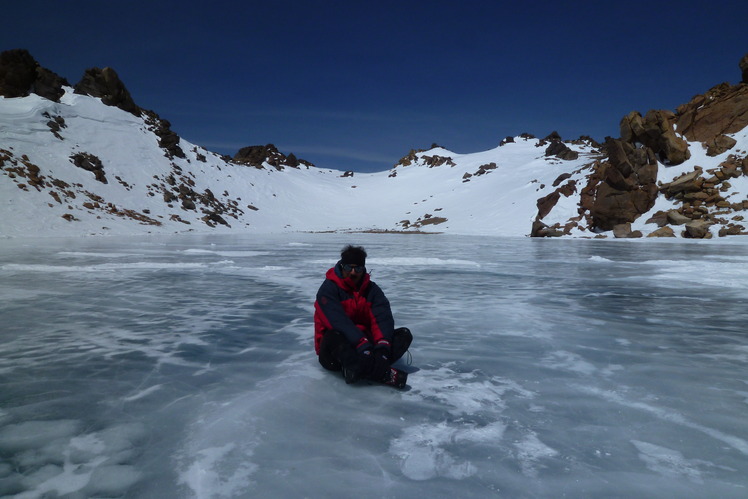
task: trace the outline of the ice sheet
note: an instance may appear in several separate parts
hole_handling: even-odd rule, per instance
[[[380,234],[291,234],[280,236],[200,236],[47,240],[45,246],[10,240],[0,248],[0,456],[0,497],[342,497],[354,494],[359,497],[745,497],[748,490],[748,346],[743,269],[748,256],[743,245],[528,239],[444,236],[419,238]],[[397,324],[413,330],[413,368],[406,391],[364,384],[346,385],[339,374],[324,371],[317,363],[312,344],[312,302],[326,270],[337,261],[340,249],[349,242],[362,243],[370,254],[367,266],[391,301]]]

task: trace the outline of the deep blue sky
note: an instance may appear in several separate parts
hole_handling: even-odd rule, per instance
[[[180,2],[27,0],[4,5],[0,49],[25,48],[43,65],[76,84],[87,67],[114,67],[139,106],[156,111],[182,137],[215,152],[232,155],[242,146],[271,143],[287,154],[291,152],[322,167],[360,171],[387,170],[411,150],[437,143],[460,154],[495,148],[504,137],[527,132],[543,137],[556,129],[563,138],[619,136],[618,123],[631,110],[672,109],[723,81],[740,82],[739,59],[748,52],[747,1],[557,1],[505,2],[485,0],[437,1],[311,1]]]

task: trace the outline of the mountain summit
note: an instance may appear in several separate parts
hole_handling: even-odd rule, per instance
[[[599,144],[587,136],[566,142],[555,132],[542,139],[526,134],[505,138],[492,150],[462,155],[434,144],[429,150],[413,150],[387,171],[364,174],[320,168],[270,145],[243,147],[233,158],[212,153],[179,137],[168,121],[138,106],[113,68],[89,68],[76,86],[39,65],[26,50],[0,52],[0,232],[1,236],[160,233],[220,231],[397,231],[514,236],[637,237],[646,235],[703,238],[747,233],[744,218],[748,205],[748,55],[739,62],[743,80],[738,85],[720,84],[673,111],[631,112],[620,121],[621,136]]]

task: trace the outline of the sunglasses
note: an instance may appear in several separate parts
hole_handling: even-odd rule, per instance
[[[364,273],[366,269],[365,270],[365,266],[361,265],[351,264],[341,264],[343,270],[347,272],[351,272]]]

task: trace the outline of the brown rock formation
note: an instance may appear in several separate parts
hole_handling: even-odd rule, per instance
[[[18,97],[23,97],[33,93],[57,102],[64,93],[63,86],[70,86],[66,80],[49,70],[40,66],[27,50],[22,48],[0,52],[0,95],[11,98]]]
[[[745,234],[745,227],[740,223],[744,217],[735,213],[748,210],[748,200],[740,199],[734,202],[729,199],[732,187],[729,181],[747,174],[745,166],[748,162],[748,158],[731,155],[717,167],[706,170],[698,166],[691,172],[682,175],[660,186],[660,192],[668,198],[678,201],[681,205],[678,209],[667,212],[665,221],[672,226],[684,226],[683,236],[691,238],[704,238],[711,237],[709,227],[715,224],[721,225],[718,234],[721,238],[728,235]],[[725,217],[732,216],[732,221]]]
[[[165,150],[166,156],[170,159],[174,157],[185,158],[185,154],[179,145],[181,138],[171,128],[171,123],[167,120],[163,119],[156,113],[152,111],[141,109],[140,113],[149,129],[158,137],[160,147]]]
[[[233,162],[252,166],[256,168],[263,168],[262,164],[266,162],[278,170],[283,170],[284,167],[299,168],[299,165],[312,166],[314,164],[302,159],[298,159],[292,152],[287,156],[280,152],[275,145],[271,144],[263,145],[258,145],[245,147],[239,150],[233,158]]]
[[[675,233],[674,233],[673,229],[667,226],[664,226],[650,233],[647,237],[675,237]]]
[[[728,83],[719,84],[702,95],[696,95],[689,103],[679,106],[676,110],[676,124],[678,132],[692,141],[698,141],[709,144],[721,135],[734,133],[748,126],[748,53],[741,60],[739,64],[742,74],[742,82],[737,85],[732,86]]]
[[[592,229],[612,230],[616,225],[634,221],[653,206],[658,192],[656,182],[658,165],[652,150],[648,148],[635,149],[633,145],[618,139],[608,139],[606,143],[609,159],[599,164],[584,191],[587,195],[586,200],[583,192],[582,207],[589,210]]]
[[[633,144],[640,143],[652,149],[662,162],[674,165],[680,164],[690,158],[690,152],[686,141],[676,135],[673,125],[676,116],[671,112],[664,110],[651,110],[643,118],[639,112],[634,111],[622,119],[620,124],[621,140]]]
[[[107,67],[103,69],[97,68],[91,68],[86,70],[80,82],[74,86],[76,94],[88,95],[101,98],[104,104],[117,107],[136,116],[141,116],[141,109],[136,105],[131,96],[114,69]]]
[[[554,156],[560,159],[565,160],[576,160],[579,156],[578,152],[574,151],[561,141],[559,140],[555,140],[545,149],[545,157]]]

